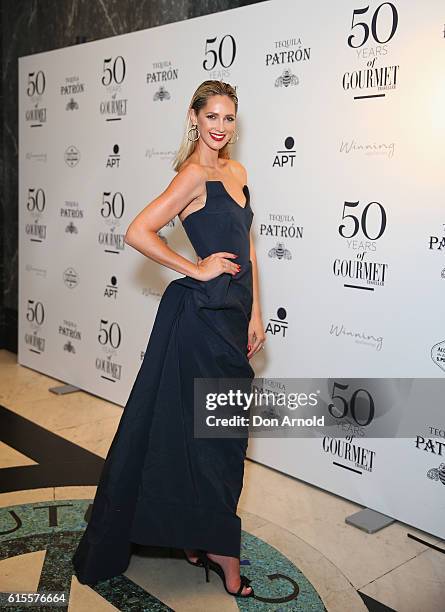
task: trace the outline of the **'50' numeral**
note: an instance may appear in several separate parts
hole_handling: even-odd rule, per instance
[[[390,41],[394,35],[396,31],[398,23],[398,15],[396,7],[390,2],[384,2],[376,8],[371,20],[371,33],[374,41],[380,44],[384,44]],[[363,28],[363,40],[358,44],[354,45],[353,40],[357,37],[356,34],[351,34],[348,38],[348,45],[352,48],[358,48],[364,45],[368,41],[370,30],[369,25],[365,22],[358,22],[354,23],[354,18],[358,15],[364,15],[369,9],[369,6],[357,10],[356,8],[353,12],[351,29],[359,27]],[[379,28],[377,23],[380,11],[385,5],[389,7],[391,11],[391,19],[392,17],[391,29],[386,40],[379,38],[377,30]]]
[[[234,38],[231,34],[227,34],[222,37],[217,50],[212,49],[208,49],[208,45],[217,41],[217,37],[208,39],[206,41],[205,55],[210,55],[210,58],[206,58],[203,62],[203,68],[208,71],[214,69],[218,61],[222,67],[227,68],[231,66],[234,61],[236,54],[236,43]],[[225,46],[229,51],[228,63],[224,63],[223,58],[223,51],[224,43],[228,38],[228,41]]]

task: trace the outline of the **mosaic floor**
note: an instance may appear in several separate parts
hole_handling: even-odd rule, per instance
[[[91,587],[80,584],[72,573],[70,558],[85,525],[85,516],[93,498],[102,463],[117,427],[122,408],[81,391],[60,397],[47,390],[58,381],[17,364],[15,354],[0,350],[0,592],[57,592],[65,595],[57,607],[0,603],[0,610],[68,610],[72,612],[99,612],[108,610],[203,612],[239,610],[318,612],[352,612],[356,611],[445,612],[445,542],[397,521],[374,535],[368,534],[346,524],[345,517],[360,509],[358,505],[251,461],[246,462],[245,482],[239,506],[243,529],[241,559],[242,573],[252,578],[256,599],[233,598],[226,594],[218,576],[212,572],[207,584],[203,570],[187,564],[178,550],[136,546],[126,573]],[[419,537],[423,543],[410,538],[408,534]]]

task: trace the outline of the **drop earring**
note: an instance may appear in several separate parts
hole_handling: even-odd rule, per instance
[[[228,144],[234,144],[238,141],[239,137],[239,135],[237,131],[235,129],[234,133],[236,134],[236,138],[234,142],[231,142],[231,140],[228,141]]]
[[[198,129],[197,124],[193,125],[192,126],[188,131],[187,136],[189,140],[193,142],[199,139],[200,135],[200,133]],[[196,138],[190,138],[190,131],[191,131],[193,130],[197,133]]]

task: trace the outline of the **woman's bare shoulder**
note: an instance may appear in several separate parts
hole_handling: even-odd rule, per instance
[[[187,161],[182,164],[182,165],[178,171],[176,176],[180,176],[182,178],[190,178],[194,180],[201,179],[205,180],[207,178],[207,174],[204,168],[200,163]]]
[[[247,184],[247,171],[244,165],[240,162],[237,160],[232,159],[228,160],[230,168],[233,173],[238,179],[238,180],[244,184]]]

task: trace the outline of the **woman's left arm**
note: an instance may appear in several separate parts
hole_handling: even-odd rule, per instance
[[[252,236],[250,232],[250,259],[252,266],[253,294],[252,311],[248,329],[248,351],[247,356],[249,359],[257,352],[261,349],[266,340],[262,318],[260,303],[259,291],[258,268],[255,248]]]

